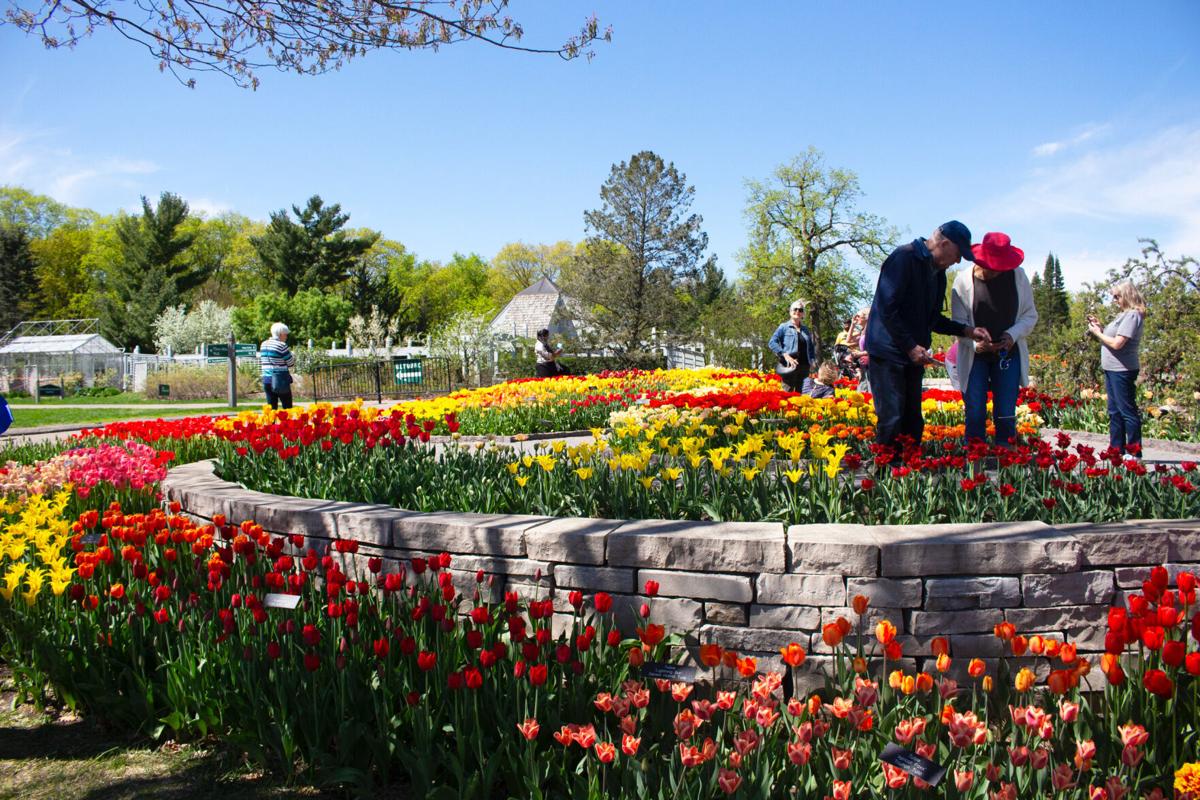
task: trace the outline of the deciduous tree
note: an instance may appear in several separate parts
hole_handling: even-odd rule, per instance
[[[602,31],[595,16],[585,20],[580,30],[558,47],[541,48],[521,45],[524,27],[505,13],[510,0],[412,0],[408,2],[355,2],[351,0],[283,0],[279,2],[220,0],[202,3],[155,0],[92,2],[88,0],[10,0],[3,21],[39,38],[47,48],[72,47],[96,31],[111,30],[127,40],[144,46],[157,61],[160,70],[169,70],[188,86],[196,84],[194,78],[184,78],[181,73],[211,71],[231,77],[239,86],[258,87],[257,70],[267,67],[300,74],[317,74],[340,68],[351,59],[379,49],[429,50],[464,41],[479,41],[507,49],[558,55],[565,59],[591,53],[590,46],[598,39],[610,39],[611,31]]]
[[[827,166],[821,151],[813,148],[776,169],[768,181],[749,180],[746,214],[750,227],[748,248],[741,254],[753,308],[763,334],[785,319],[790,302],[800,297],[809,300],[806,322],[820,341],[832,340],[844,319],[869,295],[860,276],[845,259],[852,252],[869,265],[878,266],[894,246],[900,234],[881,218],[856,208],[863,195],[855,172]]]

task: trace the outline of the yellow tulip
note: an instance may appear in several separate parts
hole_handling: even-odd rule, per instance
[[[518,485],[523,488],[529,480],[529,476],[513,476]]]

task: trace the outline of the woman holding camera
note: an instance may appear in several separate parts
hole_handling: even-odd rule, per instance
[[[1101,365],[1105,376],[1111,447],[1121,453],[1141,456],[1141,418],[1136,399],[1136,384],[1140,369],[1138,350],[1141,340],[1146,307],[1144,298],[1130,280],[1124,280],[1112,287],[1111,297],[1121,311],[1103,330],[1096,316],[1088,314],[1088,333],[1101,343]]]
[[[981,243],[973,245],[974,266],[959,273],[952,289],[952,318],[969,326],[987,328],[991,341],[984,344],[960,337],[957,346],[957,371],[964,402],[966,440],[986,440],[987,404],[989,391],[992,396],[992,413],[995,429],[995,445],[1009,446],[1016,437],[1016,402],[1020,386],[1029,384],[1029,353],[1024,340],[1034,328],[1038,319],[1030,282],[1020,265],[1025,257],[1023,251],[1012,245],[1010,237],[1003,233],[992,232],[985,235]]]

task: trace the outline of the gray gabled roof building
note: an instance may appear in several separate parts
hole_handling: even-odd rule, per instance
[[[539,329],[548,328],[552,337],[563,337],[574,338],[577,334],[577,328],[572,311],[575,301],[568,297],[549,278],[542,278],[513,297],[491,322],[490,329],[498,335],[516,338],[533,338]]]

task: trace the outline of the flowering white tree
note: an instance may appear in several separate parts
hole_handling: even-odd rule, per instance
[[[395,336],[398,330],[397,321],[385,317],[377,306],[372,305],[369,316],[365,318],[358,314],[349,319],[349,337],[356,346],[365,345],[372,356],[379,355],[386,346],[387,339]]]
[[[191,352],[204,343],[225,343],[232,329],[232,309],[221,307],[211,300],[204,300],[189,312],[181,305],[165,309],[153,323],[154,339],[156,349],[163,353],[169,348],[173,353]]]
[[[448,358],[454,368],[460,370],[463,380],[477,385],[481,383],[481,375],[484,368],[488,366],[500,340],[499,335],[491,330],[489,317],[476,312],[467,311],[457,315],[431,335],[429,345],[430,355]]]

